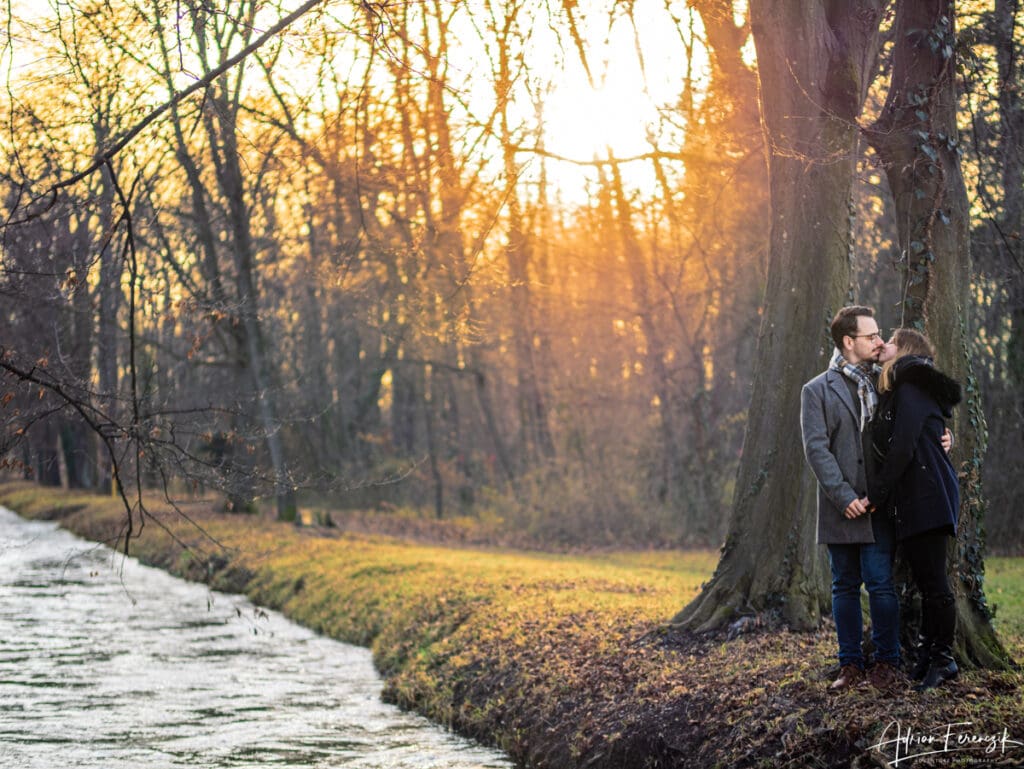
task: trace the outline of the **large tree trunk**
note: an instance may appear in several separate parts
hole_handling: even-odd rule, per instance
[[[939,365],[965,386],[965,402],[955,413],[954,431],[957,439],[952,458],[959,467],[962,500],[956,545],[957,651],[962,661],[988,666],[1004,665],[1007,657],[992,628],[982,586],[985,506],[980,475],[987,437],[980,392],[973,372],[967,323],[971,299],[970,214],[957,145],[957,91],[955,77],[955,43],[952,0],[907,0],[898,4],[892,80],[884,109],[868,135],[884,166],[895,203],[903,272],[903,325],[923,327],[936,346]]]
[[[674,624],[697,631],[716,628],[740,614],[774,611],[794,629],[814,629],[829,604],[824,553],[815,543],[814,486],[800,450],[799,401],[801,385],[824,367],[832,345],[826,334],[828,318],[847,299],[851,278],[849,206],[858,142],[853,122],[860,113],[877,53],[882,0],[832,3],[818,0],[752,0],[751,18],[759,65],[761,115],[768,149],[772,218],[768,280],[753,379],[756,388],[750,407],[729,532],[716,573],[699,596],[675,617]]]

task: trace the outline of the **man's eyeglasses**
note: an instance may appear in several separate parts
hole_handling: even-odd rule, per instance
[[[862,334],[846,335],[854,339],[861,338],[878,339],[882,338],[881,334],[877,332],[870,334]]]

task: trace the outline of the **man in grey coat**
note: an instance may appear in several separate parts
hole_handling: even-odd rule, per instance
[[[862,648],[861,584],[867,588],[876,661],[866,677],[881,690],[891,687],[898,680],[899,650],[899,605],[893,583],[892,570],[895,542],[891,521],[883,514],[868,511],[867,491],[872,454],[866,429],[877,404],[877,359],[884,346],[872,308],[850,305],[839,310],[831,323],[831,334],[837,348],[828,369],[803,385],[801,397],[801,425],[805,456],[818,482],[817,517],[817,541],[828,547],[832,576],[832,609],[838,637],[840,673],[830,688],[837,692],[865,681],[865,657]]]

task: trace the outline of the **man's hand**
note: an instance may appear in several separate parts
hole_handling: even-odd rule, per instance
[[[946,427],[940,441],[943,450],[948,454],[950,453],[953,443],[953,435],[950,429]]]
[[[845,517],[852,520],[867,512],[868,506],[867,498],[862,499],[855,499],[848,505],[844,512]]]

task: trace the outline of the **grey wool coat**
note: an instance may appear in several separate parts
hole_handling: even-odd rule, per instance
[[[817,543],[822,544],[863,544],[875,542],[869,514],[850,520],[842,514],[851,501],[868,495],[863,444],[859,423],[859,403],[856,403],[843,374],[830,368],[806,383],[801,391],[801,427],[805,457],[817,480]]]

